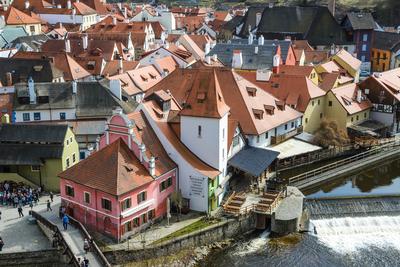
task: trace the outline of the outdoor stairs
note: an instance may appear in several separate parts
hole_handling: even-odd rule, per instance
[[[266,192],[265,194],[264,192],[260,200],[256,205],[255,208],[255,212],[264,213],[272,213],[272,211],[275,206],[280,194],[279,192]]]
[[[223,206],[225,213],[229,214],[236,215],[240,214],[242,205],[243,205],[246,199],[245,193],[238,193],[234,192],[228,199],[224,206]]]

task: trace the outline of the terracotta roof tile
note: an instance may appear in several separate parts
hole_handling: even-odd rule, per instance
[[[41,23],[41,20],[33,17],[19,10],[12,6],[8,9],[8,10],[5,15],[5,21],[7,25],[18,25],[33,24],[37,24]]]
[[[118,140],[91,155],[87,158],[59,174],[60,177],[113,195],[121,195],[153,181],[154,180],[144,166],[140,162],[121,138],[118,139]]]
[[[351,115],[371,108],[372,107],[372,103],[370,101],[364,94],[362,95],[363,99],[360,103],[356,100],[358,87],[356,83],[352,83],[347,85],[346,85],[332,89],[331,91],[335,97],[336,97],[339,102],[347,112],[347,113]]]
[[[155,175],[159,176],[177,167],[177,165],[172,161],[163,147],[157,136],[154,131],[151,127],[145,116],[142,111],[138,111],[127,115],[129,119],[133,121],[135,126],[134,125],[133,131],[135,136],[139,141],[145,145],[148,158],[152,156],[156,157],[155,166]]]

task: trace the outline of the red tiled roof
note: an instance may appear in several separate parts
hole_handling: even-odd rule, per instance
[[[37,24],[42,23],[40,19],[33,18],[33,17],[19,10],[12,6],[11,6],[5,14],[5,21],[7,25],[20,25],[33,24]]]
[[[346,85],[332,89],[331,91],[336,98],[343,107],[347,112],[349,115],[354,114],[371,108],[372,104],[368,98],[364,95],[362,95],[364,99],[360,102],[356,101],[358,87],[356,83],[352,83],[347,85]]]
[[[98,151],[94,153],[84,160],[71,167],[59,174],[59,177],[114,195],[118,196],[133,190],[139,187],[149,183],[154,180],[150,175],[146,168],[144,167],[121,138],[118,139],[118,140]]]
[[[148,159],[152,156],[156,157],[155,166],[155,175],[159,176],[177,167],[177,166],[171,159],[168,154],[163,147],[157,136],[143,113],[143,111],[138,111],[127,115],[129,119],[133,121],[135,125],[133,129],[134,134],[138,141],[145,144]]]

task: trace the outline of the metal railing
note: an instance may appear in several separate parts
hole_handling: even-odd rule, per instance
[[[369,150],[341,160],[335,162],[315,169],[293,177],[289,178],[288,181],[289,184],[295,184],[307,180],[309,180],[305,182],[313,181],[309,179],[327,172],[349,164],[363,159],[370,158],[380,155],[382,153],[387,153],[392,152],[396,149],[398,149],[400,145],[400,141],[394,141],[394,142],[382,145],[383,146],[376,147]]]
[[[108,261],[107,259],[99,248],[98,246],[89,233],[83,225],[83,224],[74,218],[68,215],[71,225],[72,225],[79,229],[79,230],[84,237],[85,238],[89,241],[94,254],[96,254],[97,258],[99,259],[103,266],[111,267],[111,265]]]
[[[48,228],[54,233],[53,237],[58,239],[58,245],[62,247],[63,249],[63,254],[68,256],[70,260],[69,259],[69,264],[72,264],[77,267],[80,267],[80,264],[77,258],[68,244],[65,240],[58,227],[53,223],[42,216],[38,213],[34,211],[31,211],[34,218]]]

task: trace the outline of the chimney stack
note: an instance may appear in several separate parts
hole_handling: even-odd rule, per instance
[[[30,5],[30,2],[27,0],[25,2],[25,9],[29,9]]]
[[[139,158],[140,162],[143,162],[146,149],[144,142],[143,144],[142,142],[139,146]]]
[[[69,39],[65,39],[65,50],[67,53],[71,53],[71,52],[70,40]]]
[[[121,74],[123,73],[123,60],[121,57],[118,61],[118,73]]]
[[[7,72],[6,74],[6,78],[7,86],[11,86],[13,85],[12,78],[12,74],[11,72]]]
[[[235,50],[233,51],[232,64],[232,68],[241,69],[243,63],[243,59],[241,50]]]
[[[34,86],[34,82],[32,78],[33,77],[29,77],[28,84],[28,91],[30,100],[30,104],[36,104],[36,94]]]
[[[88,47],[88,33],[87,35],[86,33],[82,35],[82,45],[84,50],[86,50]]]
[[[118,24],[117,23],[117,19],[114,15],[112,21],[113,26],[114,25]]]
[[[209,65],[211,65],[211,57],[210,56],[206,56],[205,58],[205,62]]]
[[[357,99],[356,99],[358,103],[361,103],[362,101],[362,93],[361,89],[358,89],[357,92]]]
[[[71,9],[72,7],[72,5],[71,0],[68,0],[67,3],[67,9]]]
[[[155,176],[155,157],[151,156],[149,162],[149,171],[151,176]]]
[[[258,54],[258,46],[255,46],[255,54]]]
[[[275,56],[274,54],[273,61],[273,73],[277,74],[278,73],[279,73],[280,60],[280,56],[277,54]]]

